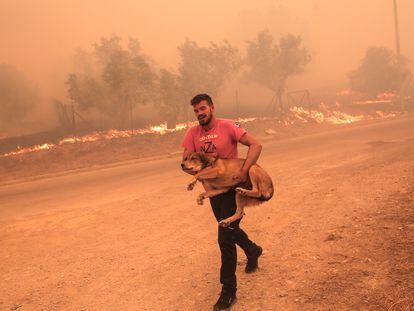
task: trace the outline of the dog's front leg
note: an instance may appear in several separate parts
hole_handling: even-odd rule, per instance
[[[205,193],[206,192],[202,193],[197,197],[197,204],[199,205],[203,205],[203,202],[205,198]]]
[[[193,178],[189,184],[188,183],[187,190],[189,191],[193,190],[194,187],[197,181],[199,180],[201,181],[205,179],[212,179],[217,178],[218,173],[218,169],[217,168],[213,168],[209,167],[207,168],[206,168],[201,171],[193,176]]]
[[[226,192],[230,189],[225,188],[223,189],[219,189],[211,190],[201,193],[197,198],[197,204],[199,205],[203,205],[204,198],[205,199],[211,197],[213,197]]]
[[[202,170],[194,176],[194,178],[199,180],[208,179],[213,179],[218,177],[219,169],[217,168],[213,168],[209,167]]]
[[[194,187],[197,182],[197,179],[193,179],[187,186],[187,190],[189,191],[193,190]]]

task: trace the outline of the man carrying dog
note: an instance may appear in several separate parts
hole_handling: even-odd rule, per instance
[[[184,148],[183,159],[191,152],[203,152],[209,156],[223,158],[237,158],[238,154],[237,149],[238,142],[249,147],[246,159],[242,168],[233,178],[241,184],[248,181],[248,172],[251,166],[255,164],[260,155],[262,147],[258,141],[244,130],[239,124],[227,119],[219,119],[214,116],[215,108],[212,100],[208,94],[198,94],[190,101],[199,124],[188,130],[182,144]],[[237,256],[236,244],[243,249],[247,257],[246,273],[251,273],[257,270],[259,257],[262,253],[262,248],[251,241],[243,230],[239,226],[241,219],[231,223],[228,227],[218,226],[218,242],[221,253],[220,281],[222,285],[221,295],[214,306],[214,310],[226,310],[235,303],[237,286],[236,276]],[[236,210],[235,190],[233,189],[228,192],[209,198],[215,217],[218,222],[234,214]]]

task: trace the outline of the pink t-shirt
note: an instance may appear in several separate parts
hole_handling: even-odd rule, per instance
[[[216,119],[215,125],[209,131],[205,131],[201,125],[194,126],[188,129],[181,146],[192,152],[203,152],[211,156],[225,159],[230,158],[238,158],[237,144],[240,139],[247,131],[241,127],[239,123],[233,121],[228,119]]]

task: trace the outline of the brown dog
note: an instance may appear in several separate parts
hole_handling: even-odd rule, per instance
[[[266,171],[256,164],[251,167],[248,173],[251,189],[236,187],[240,183],[232,178],[242,167],[244,163],[245,159],[216,159],[207,157],[204,153],[198,153],[192,152],[183,161],[181,165],[183,170],[189,174],[194,175],[192,181],[187,185],[187,190],[192,191],[197,181],[201,181],[207,191],[202,193],[197,198],[197,204],[202,205],[205,198],[212,197],[226,192],[235,187],[236,193],[236,202],[237,208],[234,215],[219,222],[219,224],[224,227],[228,226],[232,222],[239,219],[243,216],[244,207],[249,206],[257,205],[272,198],[274,191],[273,184],[271,178]]]

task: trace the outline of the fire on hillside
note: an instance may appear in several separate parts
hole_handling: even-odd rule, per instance
[[[180,131],[197,124],[197,122],[190,122],[186,123],[178,123],[174,129],[168,129],[166,123],[141,129],[125,130],[120,130],[112,129],[104,131],[96,131],[83,136],[67,137],[62,139],[57,143],[46,143],[24,148],[18,147],[17,150],[1,155],[2,157],[6,157],[39,151],[52,149],[65,144],[81,143],[92,142],[102,140],[109,140],[121,138],[127,138],[147,134],[163,135],[167,133]],[[375,114],[365,115],[351,115],[340,111],[316,110],[311,110],[296,106],[289,109],[290,113],[284,124],[288,126],[298,122],[308,123],[312,122],[316,123],[341,124],[351,123],[363,120],[368,120],[394,117],[399,114],[396,112],[390,112],[376,111]],[[262,119],[270,119],[268,118],[239,118],[234,121],[242,123],[246,123]]]

